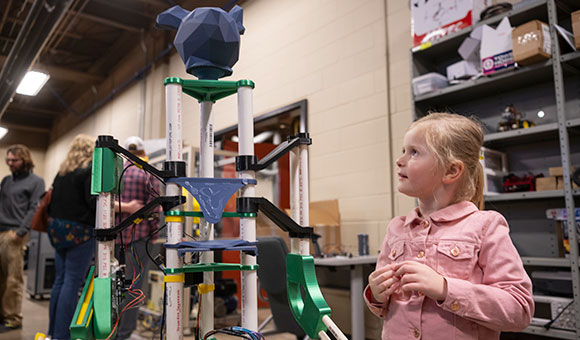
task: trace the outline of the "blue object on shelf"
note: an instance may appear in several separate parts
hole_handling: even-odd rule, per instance
[[[205,220],[211,223],[217,223],[221,220],[223,212],[228,201],[236,191],[249,184],[257,184],[256,179],[234,178],[214,178],[182,177],[169,179],[166,181],[176,183],[180,185],[193,195],[200,205],[201,211],[203,212]]]
[[[176,48],[186,67],[186,71],[202,80],[215,80],[232,74],[232,67],[239,60],[240,35],[244,33],[245,29],[242,23],[243,9],[236,5],[228,13],[221,8],[205,7],[197,8],[190,12],[178,6],[174,6],[158,15],[156,21],[157,26],[161,28],[178,30],[173,43]]]
[[[219,240],[197,241],[186,241],[175,244],[165,244],[165,248],[177,248],[180,256],[188,252],[195,252],[219,250],[225,250],[242,251],[254,256],[257,256],[257,242],[253,242],[237,239],[232,240]]]

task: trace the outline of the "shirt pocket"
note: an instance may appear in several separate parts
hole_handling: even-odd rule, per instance
[[[467,242],[453,241],[439,241],[437,248],[437,271],[442,275],[454,278],[464,279],[468,279],[473,269],[474,263],[476,262],[475,245]]]
[[[390,246],[390,254],[389,252],[388,257],[391,261],[391,263],[396,263],[403,260],[403,256],[405,252],[405,241],[399,241]]]

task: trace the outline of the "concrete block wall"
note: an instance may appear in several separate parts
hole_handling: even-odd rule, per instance
[[[387,22],[389,73],[388,77],[390,101],[389,116],[391,122],[390,151],[392,155],[392,162],[391,167],[393,176],[391,178],[393,185],[393,216],[406,214],[415,207],[415,200],[398,192],[397,189],[396,160],[401,153],[404,135],[407,128],[412,123],[411,100],[410,48],[412,47],[410,9],[407,1],[387,0]]]
[[[310,155],[310,201],[338,199],[341,215],[342,238],[346,251],[356,252],[358,233],[369,233],[371,253],[378,252],[388,221],[396,214],[406,214],[415,202],[396,193],[394,156],[399,154],[403,132],[411,121],[410,96],[409,48],[411,40],[408,2],[399,0],[366,0],[362,1],[340,0],[249,0],[243,4],[246,33],[242,38],[240,59],[234,67],[234,75],[223,80],[252,79],[256,84],[253,100],[255,117],[303,99],[308,99],[308,129],[313,139]],[[139,81],[80,124],[74,130],[61,132],[47,151],[48,166],[45,172],[50,177],[54,176],[70,140],[79,132],[95,135],[112,134],[121,141],[128,136],[138,134],[139,113],[137,108],[142,105]],[[165,134],[165,104],[162,78],[169,76],[189,78],[178,55],[174,53],[166,64],[157,65],[148,76],[144,138],[163,138]],[[183,131],[185,144],[199,146],[199,105],[193,98],[183,95]],[[214,132],[237,124],[237,104],[234,96],[218,102],[214,107]]]
[[[244,7],[244,22],[247,34],[243,37],[241,59],[235,67],[235,77],[253,79],[256,83],[254,94],[254,111],[258,115],[303,99],[308,99],[308,129],[314,141],[310,149],[310,201],[338,199],[341,216],[341,239],[347,252],[356,252],[358,233],[368,233],[371,241],[371,251],[376,252],[380,246],[379,235],[392,214],[390,177],[389,138],[385,12],[385,2],[381,0],[353,1],[249,1]],[[235,97],[216,106],[216,129],[236,124]]]

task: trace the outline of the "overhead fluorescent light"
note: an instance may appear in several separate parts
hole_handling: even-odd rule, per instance
[[[43,73],[35,71],[29,71],[25,76],[16,90],[16,93],[24,95],[32,96],[36,96],[40,90],[44,85],[50,77],[48,74]]]
[[[8,131],[9,130],[3,127],[0,127],[0,139],[2,139],[7,133]]]

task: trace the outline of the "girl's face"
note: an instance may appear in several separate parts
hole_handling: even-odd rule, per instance
[[[442,186],[443,172],[438,165],[437,159],[427,146],[424,133],[420,128],[414,128],[405,133],[402,154],[396,161],[398,169],[398,190],[403,194],[420,199],[432,200],[437,189]]]

